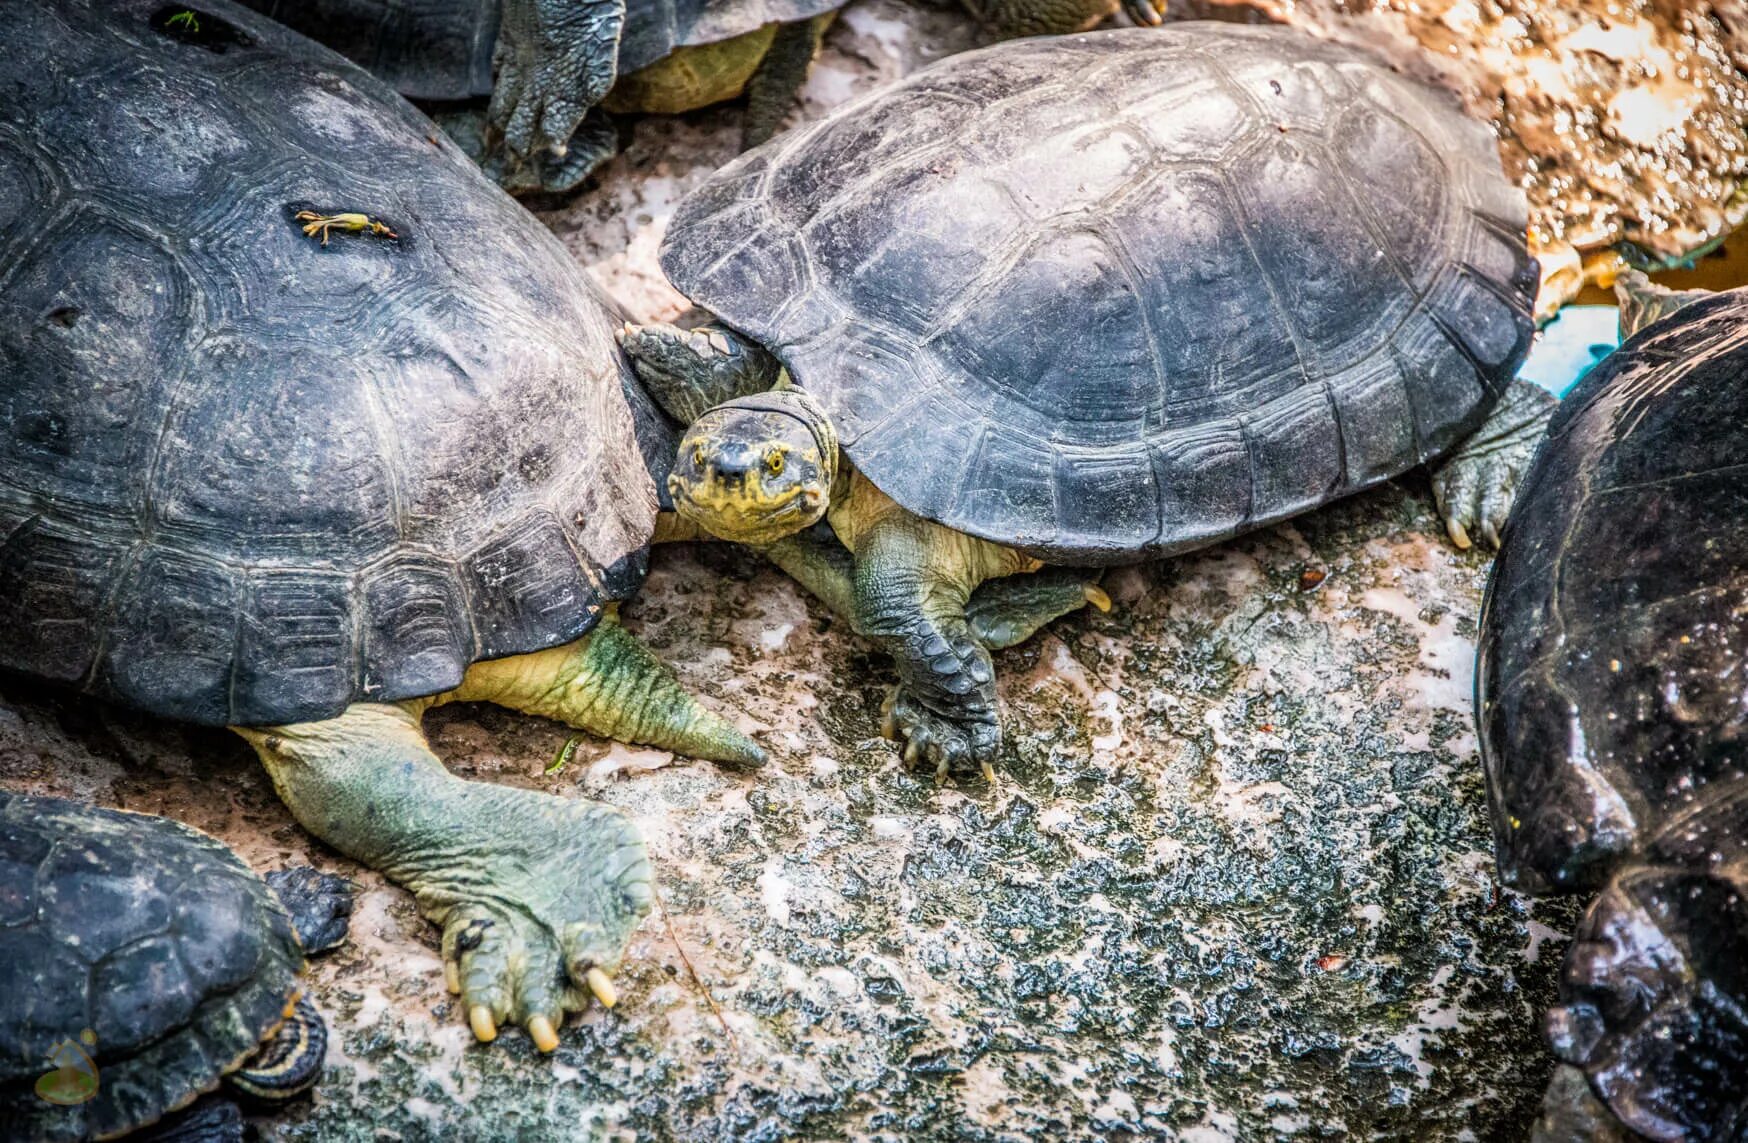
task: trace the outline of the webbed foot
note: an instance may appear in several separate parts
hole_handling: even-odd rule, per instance
[[[458,995],[477,1039],[490,1042],[505,1023],[521,1024],[541,1051],[553,1051],[565,1013],[585,1009],[593,998],[610,1008],[618,999],[611,980],[629,937],[651,906],[653,876],[643,845],[631,823],[620,812],[599,804],[564,801],[526,791],[498,788],[485,796],[499,802],[492,817],[505,828],[491,849],[460,853],[406,881],[425,915],[443,927],[442,952],[449,991]]]
[[[1520,480],[1541,440],[1558,401],[1540,387],[1524,381],[1514,381],[1483,425],[1431,475],[1435,498],[1452,542],[1461,550],[1471,547],[1475,536],[1496,550]]]
[[[935,780],[942,783],[953,771],[976,767],[987,781],[994,782],[993,760],[999,749],[1001,736],[999,724],[994,718],[953,718],[931,709],[901,683],[891,692],[884,706],[882,731],[885,737],[903,746],[902,758],[907,769],[915,769],[919,762],[932,766]]]

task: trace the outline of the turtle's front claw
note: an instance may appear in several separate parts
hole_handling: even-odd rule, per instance
[[[1459,549],[1469,549],[1477,539],[1496,551],[1521,475],[1513,457],[1480,456],[1449,464],[1433,473],[1433,486],[1436,502],[1450,538]]]
[[[951,773],[976,770],[993,780],[993,760],[1000,747],[1000,726],[992,720],[951,718],[928,708],[900,685],[887,700],[882,734],[903,746],[903,759],[907,769],[913,769],[920,763],[933,765],[936,781],[944,781]]]

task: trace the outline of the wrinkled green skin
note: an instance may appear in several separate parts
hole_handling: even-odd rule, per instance
[[[419,725],[426,708],[450,701],[486,701],[567,723],[600,736],[646,743],[740,767],[761,764],[764,751],[720,718],[701,706],[657,659],[609,616],[580,641],[547,650],[473,665],[456,691],[395,704],[356,703],[335,719],[280,727],[232,728],[254,746],[284,802],[308,832],[410,890],[422,915],[440,927],[445,968],[480,1039],[493,1039],[498,1026],[514,1023],[528,1027],[538,1043],[590,1000],[589,970],[614,973],[633,930],[650,908],[652,874],[642,842],[628,818],[606,805],[456,778],[433,754]]]
[[[989,776],[1001,741],[991,649],[1021,641],[1050,620],[1097,598],[1095,574],[1065,569],[1040,578],[1040,564],[1015,549],[965,535],[910,513],[887,498],[840,456],[828,415],[806,395],[781,383],[781,366],[765,351],[724,328],[654,325],[626,330],[621,342],[647,388],[673,417],[689,424],[668,482],[678,513],[712,535],[752,545],[894,656],[901,680],[888,701],[885,733],[903,744],[905,763],[930,762],[938,776],[973,767]],[[1471,532],[1495,547],[1517,482],[1544,430],[1554,399],[1528,383],[1516,383],[1479,430],[1433,476],[1435,494],[1454,543],[1468,548]],[[1018,575],[1017,589],[1002,589],[986,606],[972,603],[984,582]],[[826,517],[839,544],[802,531]]]

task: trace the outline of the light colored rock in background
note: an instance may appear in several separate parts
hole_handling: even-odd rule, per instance
[[[616,803],[638,819],[656,860],[662,906],[632,941],[618,1009],[573,1020],[554,1056],[540,1057],[518,1031],[477,1046],[443,987],[434,937],[405,894],[314,843],[290,820],[245,746],[227,733],[169,726],[12,681],[0,683],[0,781],[178,817],[235,844],[258,869],[304,860],[354,876],[363,888],[349,945],[314,966],[314,995],[333,1023],[328,1075],[313,1100],[258,1125],[269,1140],[863,1139],[1326,1138],[1476,1139],[1522,1134],[1551,1068],[1535,1034],[1572,915],[1496,888],[1469,705],[1474,626],[1486,561],[1448,548],[1420,477],[1206,553],[1108,576],[1115,612],[1073,617],[998,659],[1010,742],[999,786],[939,787],[905,773],[877,726],[891,665],[777,573],[734,549],[667,548],[626,618],[694,687],[772,747],[772,765],[745,778],[659,752],[586,742],[561,773],[543,773],[570,735],[557,725],[485,707],[439,710],[428,719],[436,749],[460,775]],[[640,318],[669,316],[681,307],[653,264],[659,235],[677,197],[733,153],[733,110],[645,123],[596,188],[545,218]],[[973,39],[953,13],[883,1],[848,10],[807,90],[806,116]]]

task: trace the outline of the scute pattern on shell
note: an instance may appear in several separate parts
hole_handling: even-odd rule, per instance
[[[343,59],[223,0],[198,6],[208,43],[155,31],[153,3],[0,3],[10,48],[0,59],[0,625],[0,664],[170,716],[206,723],[278,723],[330,717],[358,698],[383,702],[451,688],[471,661],[537,649],[577,637],[639,582],[656,503],[624,400],[613,309],[552,235],[486,180],[426,119]],[[300,232],[293,213],[363,211],[392,225],[399,240],[336,233],[325,247]]]
[[[952,527],[1067,562],[1117,562],[1180,551],[1286,517],[1436,457],[1480,421],[1528,348],[1536,266],[1524,247],[1524,199],[1503,180],[1491,137],[1443,95],[1394,75],[1372,57],[1283,30],[1193,24],[1021,41],[953,57],[729,164],[681,205],[663,245],[663,266],[681,291],[773,349],[833,414],[852,460],[904,507]]]
[[[491,94],[493,82],[493,57],[499,23],[500,4],[495,0],[242,0],[247,6],[338,51],[408,98],[435,100],[459,100]]]
[[[279,1024],[304,962],[290,920],[265,885],[235,854],[214,839],[167,819],[0,791],[0,961],[17,972],[0,997],[0,1133],[7,1138],[51,1140],[106,1137],[156,1119],[211,1089]],[[32,1089],[58,1045],[88,1030],[95,1034],[95,1047],[83,1047],[99,1070],[98,1093],[90,1102],[63,1107],[41,1100]]]

